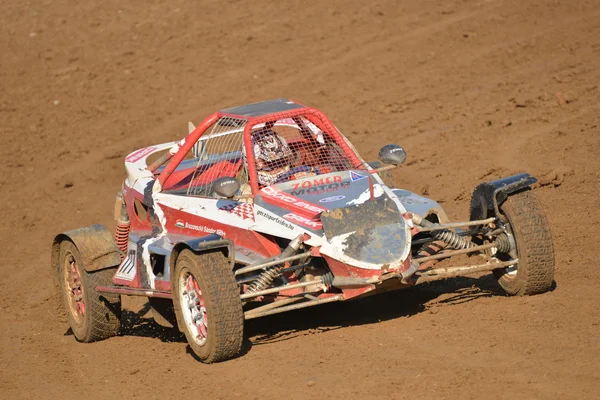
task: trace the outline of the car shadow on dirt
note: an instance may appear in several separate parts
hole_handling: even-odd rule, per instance
[[[404,317],[410,317],[426,311],[433,307],[444,307],[496,296],[506,296],[497,284],[495,278],[490,274],[478,278],[464,277],[455,278],[451,280],[426,283],[412,288],[384,293],[352,301],[329,304],[265,317],[246,322],[246,336],[254,346],[293,339],[300,336],[316,334],[351,326],[366,325]]]
[[[152,316],[150,304],[147,303],[138,311],[123,310],[121,317],[121,328],[119,332],[119,336],[128,336],[152,338],[158,339],[165,343],[171,342],[180,343],[187,343],[186,337],[177,327],[171,328],[163,326],[156,322]],[[245,336],[240,356],[244,356],[252,347],[252,343]],[[185,352],[198,361],[200,360],[188,344]]]
[[[146,303],[139,311],[122,310],[120,336],[133,336],[155,338],[159,339],[163,342],[186,342],[185,336],[176,328],[170,328],[159,325],[154,319],[150,310],[150,304]]]
[[[255,346],[290,340],[303,336],[318,334],[347,327],[373,324],[403,317],[408,318],[433,308],[446,307],[497,296],[506,297],[493,275],[489,274],[479,277],[460,277],[444,281],[427,283],[411,288],[389,292],[351,301],[329,304],[265,317],[247,321],[245,325],[245,339],[241,355],[248,353]],[[125,309],[122,311],[120,336],[133,336],[155,338],[165,342],[174,342],[185,343],[187,338],[176,328],[164,327],[155,322],[150,311],[150,305],[146,303],[135,311]],[[188,353],[193,355],[188,345]]]

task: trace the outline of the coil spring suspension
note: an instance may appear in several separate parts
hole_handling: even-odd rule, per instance
[[[128,240],[130,228],[130,222],[125,223],[121,222],[118,222],[115,230],[114,239],[116,243],[118,248],[122,251],[121,258],[123,259],[125,254],[127,253],[128,244]]]
[[[279,274],[283,268],[282,266],[275,266],[277,267],[272,267],[268,269],[262,273],[260,275],[252,284],[247,290],[248,294],[249,293],[260,291],[265,289],[270,286],[274,279],[281,275]]]
[[[281,272],[284,268],[284,262],[286,262],[286,258],[288,258],[298,251],[302,244],[309,236],[305,234],[301,234],[291,241],[286,249],[282,251],[280,255],[275,257],[281,260],[281,264],[272,266],[268,268],[258,276],[255,281],[247,288],[247,293],[251,293],[263,290],[270,286],[277,277],[281,276]]]
[[[457,234],[456,232],[448,230],[443,230],[439,231],[435,231],[431,233],[435,238],[444,242],[450,247],[458,250],[462,249],[466,249],[475,245],[473,243],[466,240],[462,237]]]

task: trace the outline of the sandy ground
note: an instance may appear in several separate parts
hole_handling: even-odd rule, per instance
[[[0,288],[0,385],[2,398],[168,398],[183,397],[263,399],[268,398],[481,398],[590,399],[600,397],[600,288],[597,257],[600,174],[600,12],[595,1],[332,1],[324,2],[216,1],[80,2],[61,0],[3,1],[0,16],[0,197],[2,258]],[[380,146],[393,141],[408,149],[408,163],[393,173],[396,185],[440,200],[451,218],[467,218],[470,193],[479,182],[525,170],[541,178],[535,191],[548,214],[556,249],[556,289],[541,296],[506,298],[490,276],[438,283],[366,299],[247,322],[247,352],[236,360],[209,366],[194,361],[181,335],[156,326],[140,299],[125,299],[125,326],[121,336],[89,345],[77,343],[57,321],[53,307],[49,260],[50,240],[59,232],[99,222],[113,228],[112,206],[124,176],[123,157],[136,148],[181,138],[187,133],[187,120],[197,122],[216,109],[277,97],[289,97],[324,110],[367,159],[374,159]]]

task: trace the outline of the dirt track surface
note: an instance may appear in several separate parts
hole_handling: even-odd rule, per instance
[[[1,137],[0,192],[2,263],[0,290],[0,398],[168,398],[183,397],[264,399],[269,398],[596,398],[600,395],[600,288],[598,268],[600,161],[600,12],[595,1],[375,1],[286,2],[208,1],[195,5],[180,0],[143,2],[78,2],[60,1],[2,1],[0,48],[0,133]],[[524,170],[542,178],[535,192],[548,213],[556,249],[556,289],[541,296],[506,298],[490,275],[434,284],[362,300],[249,321],[245,355],[235,360],[207,367],[193,360],[181,335],[156,326],[139,299],[125,299],[126,319],[122,335],[99,343],[79,344],[57,320],[53,305],[49,259],[51,238],[59,232],[100,222],[112,228],[113,200],[124,176],[123,157],[136,148],[184,137],[188,119],[197,122],[216,109],[277,97],[289,97],[324,110],[367,159],[374,159],[380,146],[393,141],[408,149],[408,162],[393,174],[398,186],[441,200],[451,218],[467,218],[470,193],[477,183]]]

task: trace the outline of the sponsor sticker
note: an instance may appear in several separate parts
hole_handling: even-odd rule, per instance
[[[272,187],[264,187],[261,191],[264,195],[277,200],[285,204],[284,207],[287,205],[293,205],[298,208],[312,212],[319,213],[327,210],[317,206],[303,201],[297,198],[290,196],[283,192],[279,190]]]
[[[145,156],[151,153],[156,149],[153,146],[142,149],[140,149],[132,153],[128,156],[126,157],[125,161],[130,163],[134,163],[138,161],[144,157]]]
[[[352,171],[350,171],[350,178],[352,182],[362,179],[367,178],[367,176],[366,175],[362,175]]]
[[[187,229],[205,233],[213,234],[213,233],[223,237],[227,235],[222,229],[216,229],[202,225],[190,224],[189,222],[178,219],[175,224],[176,227],[183,229]]]
[[[219,208],[219,210],[225,211],[231,214],[233,214],[244,220],[249,219],[254,221],[254,217],[253,206],[252,204],[244,203],[237,203],[229,204]]]
[[[300,182],[293,184],[293,190],[297,190],[301,188],[306,189],[316,186],[329,185],[329,184],[342,182],[342,176],[335,175],[337,176],[331,176],[304,180]]]
[[[294,229],[294,226],[286,221],[282,219],[265,212],[258,210],[256,214],[267,219],[275,222],[282,226],[283,226],[289,229]]]
[[[136,265],[137,261],[136,256],[136,250],[129,250],[127,257],[123,261],[116,272],[115,277],[124,280],[131,281],[134,279],[136,271]]]
[[[294,196],[303,195],[316,195],[336,191],[341,188],[341,189],[345,189],[350,187],[350,182],[344,182],[336,183],[338,182],[327,185],[313,186],[309,188],[305,189],[302,188],[298,190],[293,190],[289,193]]]
[[[327,203],[339,201],[346,198],[345,197],[344,195],[336,195],[338,196],[333,196],[325,198],[319,200],[320,203]]]
[[[283,218],[285,218],[289,220],[297,223],[304,226],[311,228],[315,230],[319,230],[322,229],[322,224],[320,221],[316,221],[299,215],[292,213],[290,213],[283,216]]]

